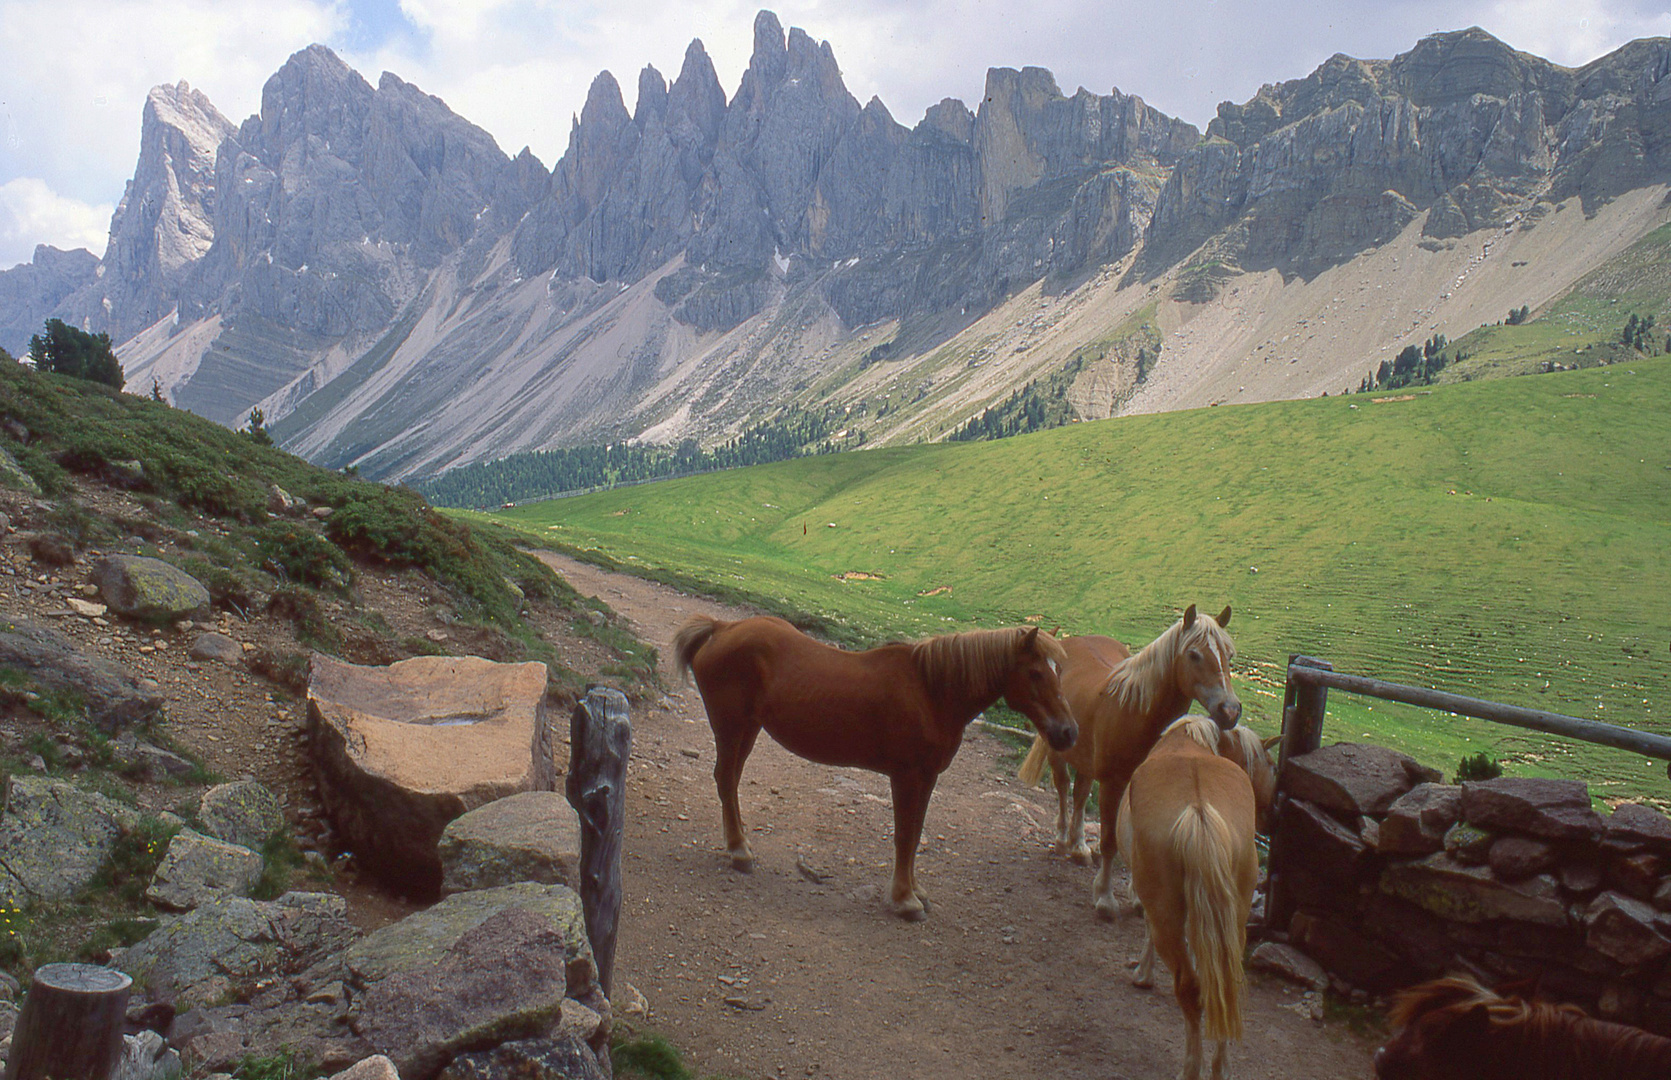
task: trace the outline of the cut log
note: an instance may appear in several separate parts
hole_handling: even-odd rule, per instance
[[[17,1019],[4,1080],[108,1080],[122,1054],[124,1021],[132,979],[118,970],[88,964],[64,963],[44,965],[36,970]]]

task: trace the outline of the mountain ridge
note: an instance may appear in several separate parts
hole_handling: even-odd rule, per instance
[[[374,87],[322,45],[298,51],[265,85],[260,112],[234,128],[186,84],[154,90],[143,115],[142,153],[102,263],[51,255],[0,275],[0,331],[14,335],[47,314],[113,334],[134,390],[158,386],[174,402],[234,426],[259,405],[287,446],[315,460],[399,479],[517,450],[629,439],[720,439],[788,404],[862,406],[873,438],[934,438],[1068,354],[1018,342],[1000,355],[982,326],[1038,289],[1041,303],[1110,313],[1069,344],[1105,413],[1189,403],[1155,389],[1232,378],[1252,360],[1162,345],[1143,367],[1113,331],[1150,299],[1173,331],[1266,272],[1303,285],[1390,257],[1460,268],[1456,288],[1413,299],[1409,314],[1481,308],[1448,301],[1473,289],[1456,249],[1535,227],[1574,200],[1584,215],[1649,230],[1666,220],[1634,195],[1671,180],[1671,40],[1646,38],[1572,70],[1515,50],[1478,28],[1433,35],[1388,61],[1335,56],[1304,78],[1262,87],[1247,103],[1224,103],[1204,133],[1121,92],[1063,94],[1046,68],[991,68],[978,110],[948,98],[907,129],[875,98],[862,106],[845,88],[832,46],[760,12],[749,65],[728,101],[700,39],[691,43],[673,83],[646,65],[631,114],[611,73],[595,78],[563,155],[549,171],[527,151],[514,158],[442,102],[387,72]],[[1315,379],[1353,385],[1368,356],[1317,357]],[[1634,237],[1579,246],[1592,261],[1570,267],[1570,283]],[[1272,319],[1251,309],[1242,329],[1261,334]]]

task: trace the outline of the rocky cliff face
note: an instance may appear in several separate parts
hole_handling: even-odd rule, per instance
[[[100,268],[98,258],[82,248],[68,252],[46,245],[37,245],[31,262],[0,272],[0,347],[18,358],[26,354],[30,337],[41,332],[45,319],[51,316],[69,295],[93,281]]]
[[[1513,50],[1478,29],[1432,36],[1390,62],[1336,56],[1304,79],[1263,88],[1250,102],[1223,105],[1205,135],[1125,94],[1063,93],[1044,68],[992,69],[978,111],[948,98],[907,128],[878,99],[861,106],[846,89],[832,48],[760,12],[748,71],[728,101],[701,42],[692,42],[671,85],[653,66],[641,71],[633,113],[609,72],[596,78],[562,157],[549,172],[528,151],[509,159],[487,134],[390,73],[374,87],[321,45],[298,52],[265,86],[260,113],[234,128],[186,84],[156,89],[145,106],[142,154],[101,265],[50,253],[0,278],[0,325],[15,335],[50,313],[114,334],[136,385],[158,378],[175,402],[235,424],[258,402],[298,450],[403,475],[506,450],[655,433],[713,434],[717,416],[758,415],[864,327],[904,319],[925,349],[1040,278],[1067,288],[1138,252],[1132,274],[1143,283],[1187,260],[1216,268],[1191,280],[1203,300],[1226,274],[1271,268],[1306,278],[1386,242],[1417,221],[1434,245],[1507,220],[1536,201],[1581,197],[1588,208],[1671,175],[1671,41],[1640,41],[1576,71]]]
[[[1538,199],[1584,198],[1587,206],[1671,175],[1671,41],[1640,41],[1574,71],[1514,50],[1478,28],[1433,36],[1391,61],[1363,61],[1337,55],[1304,79],[1264,88],[1248,103],[1221,105],[1203,143],[1182,156],[1156,205],[1148,263],[1162,267],[1216,236],[1215,253],[1249,269],[1277,268],[1307,276],[1387,240],[1425,211],[1424,234],[1440,240],[1500,224]]]

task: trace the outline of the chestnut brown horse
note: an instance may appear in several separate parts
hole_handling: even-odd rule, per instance
[[[1277,773],[1266,746],[1244,726],[1223,730],[1207,717],[1188,715],[1170,726],[1131,778],[1119,806],[1118,847],[1131,870],[1133,888],[1142,904],[1149,937],[1131,981],[1137,986],[1152,986],[1156,952],[1173,974],[1175,994],[1186,1024],[1185,1062],[1179,1080],[1199,1080],[1202,1032],[1216,1043],[1211,1076],[1219,1080],[1226,1074],[1227,1040],[1241,1038],[1243,969],[1246,927],[1259,867],[1254,833],[1274,802]]]
[[[1048,757],[1058,797],[1057,847],[1078,863],[1090,863],[1090,850],[1084,838],[1084,812],[1093,780],[1100,782],[1101,865],[1093,883],[1093,899],[1098,916],[1112,920],[1120,910],[1113,891],[1115,815],[1129,777],[1165,729],[1196,700],[1221,727],[1233,728],[1241,716],[1241,703],[1231,687],[1229,661],[1236,651],[1226,630],[1232,613],[1228,605],[1216,619],[1198,616],[1192,604],[1179,620],[1134,656],[1126,646],[1110,638],[1090,635],[1068,638],[1062,642],[1068,658],[1062,674],[1063,689],[1080,729],[1080,738],[1068,752],[1052,751],[1041,738],[1035,740],[1019,771],[1019,778],[1029,786],[1037,783]],[[1069,811],[1069,766],[1074,769],[1071,818]]]
[[[1058,680],[1065,653],[1056,639],[1031,627],[936,636],[914,644],[890,644],[862,652],[848,652],[814,641],[782,619],[762,616],[729,623],[695,615],[675,636],[678,669],[694,674],[716,741],[715,777],[722,809],[725,841],[735,869],[748,871],[753,861],[737,802],[741,770],[762,728],[790,752],[822,764],[864,768],[889,776],[894,804],[896,857],[890,897],[895,913],[907,919],[924,918],[925,902],[914,878],[914,860],[929,800],[938,777],[952,762],[969,721],[1000,698],[1026,716],[1052,746],[1067,749],[1078,733]]]
[[[1375,1053],[1376,1074],[1382,1080],[1645,1080],[1671,1078],[1671,1039],[1619,1024],[1592,1019],[1576,1007],[1501,996],[1467,976],[1449,976],[1398,993],[1388,1018],[1398,1033]]]

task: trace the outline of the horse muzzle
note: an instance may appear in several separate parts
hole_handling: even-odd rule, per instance
[[[1235,727],[1240,719],[1242,708],[1240,700],[1233,696],[1228,696],[1209,706],[1207,711],[1216,724],[1223,730],[1227,731]]]
[[[1038,725],[1040,732],[1053,750],[1063,752],[1072,748],[1077,741],[1079,732],[1077,723],[1071,717],[1044,725]]]

